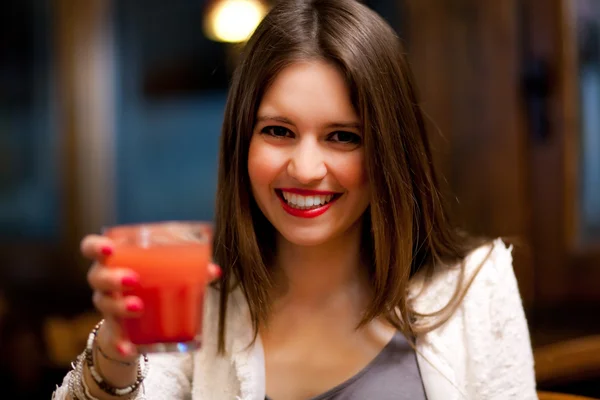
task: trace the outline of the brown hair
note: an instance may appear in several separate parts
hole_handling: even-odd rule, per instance
[[[430,276],[437,265],[458,265],[477,244],[460,234],[449,221],[433,166],[423,115],[418,103],[411,72],[398,37],[380,16],[359,2],[351,0],[285,0],[279,2],[264,19],[246,45],[233,79],[226,107],[221,141],[214,248],[215,260],[223,270],[223,282],[233,283],[220,289],[219,350],[224,352],[226,311],[230,292],[236,284],[240,286],[247,300],[255,334],[268,317],[272,282],[269,267],[274,245],[274,229],[257,207],[252,197],[247,167],[249,146],[259,104],[266,89],[282,69],[294,62],[313,59],[325,60],[336,65],[345,77],[352,96],[352,102],[362,122],[367,175],[372,186],[370,207],[366,210],[362,248],[370,267],[369,274],[374,296],[364,315],[363,324],[381,315],[408,337],[425,333],[444,323],[460,303],[468,285],[458,285],[452,300],[442,309],[426,316],[414,310],[408,297],[409,280],[420,270]]]

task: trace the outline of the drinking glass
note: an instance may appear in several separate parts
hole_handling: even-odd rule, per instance
[[[114,242],[113,252],[105,261],[105,265],[110,268],[117,267],[127,268],[136,272],[139,276],[139,284],[124,291],[123,296],[136,295],[143,301],[144,308],[140,317],[127,317],[120,321],[122,328],[132,343],[136,345],[141,353],[174,352],[184,352],[198,349],[201,344],[202,317],[204,294],[209,281],[209,266],[212,250],[212,226],[205,222],[182,222],[174,221],[154,223],[114,226],[104,230],[104,235]]]

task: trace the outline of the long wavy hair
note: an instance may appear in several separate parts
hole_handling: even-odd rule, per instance
[[[450,221],[438,184],[423,116],[417,97],[413,78],[401,42],[392,28],[377,14],[359,2],[351,0],[283,0],[276,4],[258,27],[246,45],[233,77],[227,102],[221,136],[214,246],[214,259],[221,267],[219,325],[219,352],[225,351],[226,313],[231,291],[240,286],[247,301],[255,335],[269,315],[273,282],[270,266],[274,250],[274,229],[258,208],[252,195],[248,171],[248,152],[257,112],[263,95],[278,73],[291,64],[299,61],[324,60],[340,68],[350,90],[352,103],[362,122],[366,170],[372,193],[369,206],[364,215],[362,252],[369,265],[369,275],[373,296],[366,310],[361,325],[382,316],[407,337],[412,338],[436,328],[447,320],[458,306],[470,282],[458,284],[453,297],[443,308],[425,316],[414,309],[409,297],[410,279],[419,271],[432,276],[434,269],[457,265],[480,243],[460,233]]]

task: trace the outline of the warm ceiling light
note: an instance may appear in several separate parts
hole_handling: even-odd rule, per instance
[[[258,0],[218,0],[209,8],[204,21],[204,29],[206,34],[210,39],[221,42],[229,42],[234,43],[245,42],[249,38],[266,14],[267,10],[263,3]]]

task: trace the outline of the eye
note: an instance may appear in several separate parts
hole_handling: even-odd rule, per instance
[[[339,132],[334,132],[329,136],[329,140],[342,144],[351,144],[356,145],[361,143],[361,137],[355,133],[343,131],[337,131]]]
[[[280,138],[293,137],[293,133],[288,129],[284,127],[280,126],[265,126],[261,131],[261,133],[266,134],[272,136],[276,138]]]

